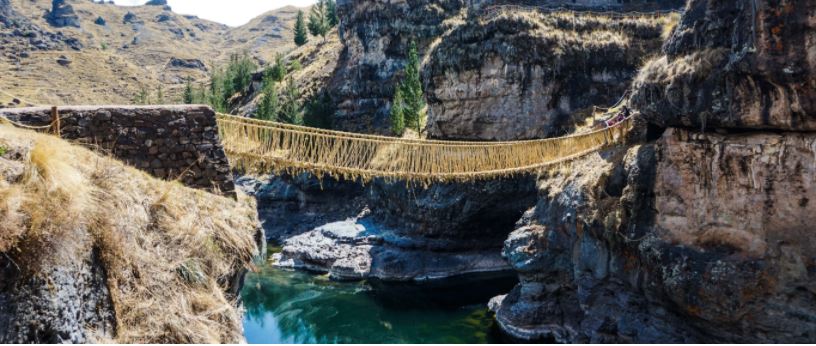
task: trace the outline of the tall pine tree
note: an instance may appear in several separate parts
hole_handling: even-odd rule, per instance
[[[390,114],[391,125],[392,133],[397,136],[402,136],[404,132],[405,128],[405,124],[404,109],[405,108],[404,101],[402,95],[401,88],[397,87],[394,95],[391,107]]]
[[[318,0],[316,4],[312,6],[308,26],[310,33],[314,36],[320,36],[324,38],[329,30],[330,26],[328,15],[326,0]]]
[[[263,81],[262,96],[257,108],[256,116],[258,119],[274,121],[278,119],[278,114],[280,110],[278,91],[275,85],[276,81],[269,76],[266,76]]]
[[[284,86],[279,115],[280,121],[292,124],[302,124],[302,108],[300,102],[300,92],[292,79],[289,78]]]
[[[421,133],[421,122],[422,124],[421,114],[425,106],[424,96],[420,73],[420,66],[416,44],[413,40],[409,47],[407,63],[405,69],[405,78],[400,86],[405,105],[404,110],[404,117],[407,125],[416,129],[418,133]]]
[[[330,27],[334,27],[338,25],[339,23],[339,18],[337,12],[337,8],[335,0],[327,0],[327,13],[329,25]]]
[[[299,10],[298,12],[296,21],[294,29],[295,36],[294,37],[294,41],[297,46],[302,46],[308,42],[308,36],[303,12]]]
[[[191,80],[192,79],[188,77],[186,81],[185,90],[184,88],[183,97],[183,103],[186,104],[192,104],[194,101],[194,92]]]

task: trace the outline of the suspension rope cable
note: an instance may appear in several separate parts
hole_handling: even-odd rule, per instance
[[[457,142],[414,140],[319,129],[219,114],[218,119],[219,130],[223,145],[233,165],[248,170],[269,173],[298,173],[307,171],[320,175],[327,174],[331,176],[367,181],[376,177],[425,183],[455,181],[470,181],[506,177],[533,172],[555,164],[559,164],[613,145],[619,141],[632,126],[631,118],[625,119],[609,127],[591,132],[555,138],[507,142]]]

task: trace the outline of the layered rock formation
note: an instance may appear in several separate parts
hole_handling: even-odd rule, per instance
[[[519,338],[574,342],[809,342],[816,340],[816,245],[810,235],[816,209],[811,201],[816,197],[813,181],[816,164],[816,134],[811,130],[812,56],[806,52],[812,27],[813,1],[759,1],[751,3],[692,0],[681,23],[665,47],[666,55],[648,63],[636,81],[632,101],[642,113],[646,136],[638,139],[644,144],[597,154],[540,180],[539,205],[527,212],[505,244],[505,255],[519,274],[522,283],[507,295],[495,299],[491,305],[503,330]],[[803,74],[791,75],[789,61]],[[777,35],[788,29],[791,35]]]
[[[664,126],[682,126],[698,128],[757,129],[804,131],[816,131],[816,86],[812,79],[816,72],[816,42],[812,39],[816,32],[811,15],[816,9],[816,1],[769,1],[737,2],[710,4],[706,1],[689,1],[687,11],[665,48],[665,56],[648,63],[634,85],[633,102],[651,122]]]
[[[501,140],[543,138],[569,133],[590,113],[593,105],[612,105],[621,97],[642,63],[642,57],[658,51],[664,39],[661,34],[674,22],[672,16],[633,16],[617,19],[589,14],[562,12],[516,11],[469,20],[445,33],[430,53],[426,70],[428,77],[426,92],[429,101],[428,130],[431,137],[476,140]]]
[[[345,46],[332,81],[332,92],[334,99],[339,100],[335,123],[341,129],[363,132],[388,133],[390,128],[388,117],[390,103],[397,80],[395,74],[404,68],[407,48],[411,40],[415,40],[420,52],[424,52],[431,41],[444,32],[443,22],[451,16],[458,15],[465,5],[463,0],[422,0],[393,2],[385,0],[365,1],[337,0],[338,14],[342,19],[338,29]]]

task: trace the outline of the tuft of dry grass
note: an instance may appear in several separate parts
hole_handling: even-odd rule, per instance
[[[0,254],[8,256],[27,274],[47,280],[50,267],[73,264],[81,259],[71,258],[70,251],[60,251],[66,240],[90,237],[93,241],[92,247],[99,250],[115,312],[116,333],[111,341],[127,343],[231,343],[243,341],[240,312],[231,291],[237,274],[249,267],[257,249],[254,239],[259,225],[252,200],[242,195],[238,201],[185,187],[175,182],[161,181],[119,162],[53,137],[0,124],[0,144],[9,150],[0,159]],[[88,330],[88,335],[97,335],[96,331]]]
[[[718,66],[727,58],[728,50],[721,48],[715,48],[713,49],[707,49],[672,59],[665,55],[649,60],[640,71],[633,84],[637,89],[637,86],[652,83],[669,83],[674,80],[684,80],[691,81],[705,79]]]

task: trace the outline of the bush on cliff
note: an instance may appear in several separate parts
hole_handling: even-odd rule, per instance
[[[31,342],[56,342],[65,337],[64,324],[55,322],[74,318],[81,329],[81,337],[73,334],[67,337],[76,342],[107,341],[126,343],[235,343],[243,340],[240,313],[236,306],[236,278],[250,263],[257,250],[254,240],[257,224],[254,207],[248,198],[242,197],[237,201],[153,178],[136,169],[54,137],[14,128],[0,121],[0,144],[8,150],[0,156],[0,268],[0,295],[6,308],[0,310],[0,320],[21,322],[0,328],[0,341]],[[98,267],[103,282],[87,287],[73,300],[67,300],[52,283],[66,280],[54,273],[87,270]],[[83,322],[79,313],[62,314],[76,309],[89,311],[114,329]],[[88,296],[109,294],[104,304],[83,310]]]

